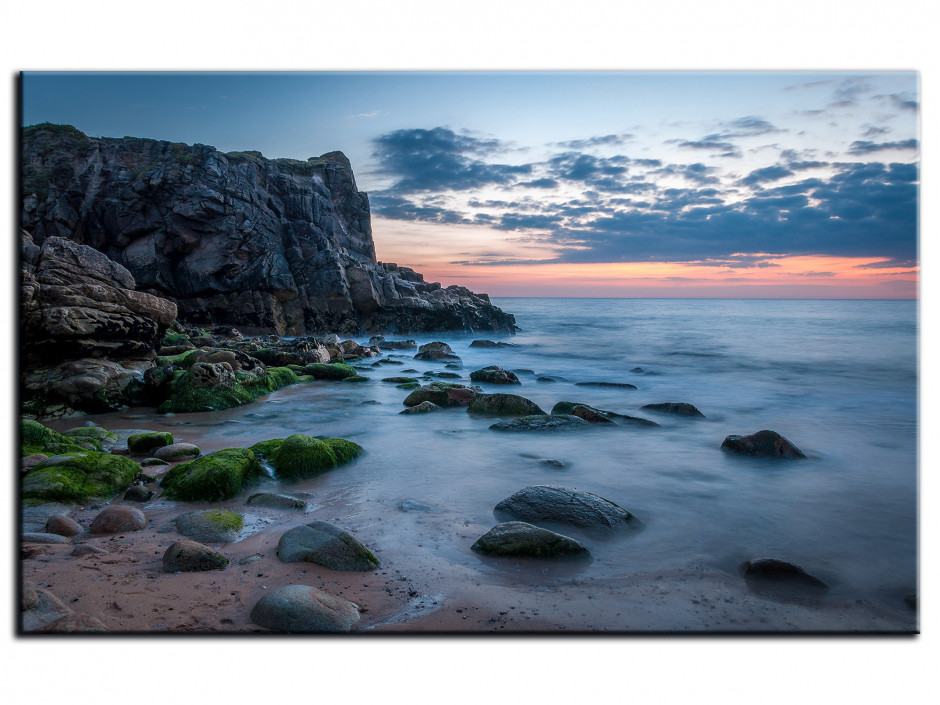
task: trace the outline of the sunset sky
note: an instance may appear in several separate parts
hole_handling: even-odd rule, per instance
[[[223,151],[255,149],[270,157],[305,158],[340,149],[351,159],[359,188],[369,193],[378,258],[417,268],[428,280],[459,284],[496,296],[916,298],[918,277],[917,222],[919,131],[918,79],[914,72],[646,72],[79,74],[26,73],[22,86],[23,124],[68,123],[93,136],[136,136],[212,145]]]

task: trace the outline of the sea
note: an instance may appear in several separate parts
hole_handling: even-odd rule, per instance
[[[205,452],[299,433],[347,438],[362,445],[367,453],[353,463],[291,487],[313,493],[314,517],[335,520],[374,548],[384,563],[401,566],[456,564],[480,584],[510,576],[543,585],[583,577],[615,579],[694,565],[736,576],[748,558],[775,558],[797,564],[831,586],[827,600],[859,601],[897,611],[918,586],[918,303],[905,300],[805,300],[494,298],[493,303],[515,315],[520,331],[512,335],[480,331],[387,338],[448,342],[462,361],[459,369],[413,360],[414,351],[391,351],[382,357],[402,362],[360,370],[370,383],[318,382],[288,387],[247,406],[218,412],[167,416],[136,412],[88,417],[104,426],[172,430],[178,440],[196,442]],[[601,538],[569,532],[590,547],[593,560],[565,570],[542,563],[485,560],[469,548],[475,538],[499,522],[493,506],[523,487],[542,484],[574,487],[614,501],[639,519],[641,529]],[[400,415],[405,392],[382,378],[431,372],[457,372],[467,385],[469,372],[492,364],[516,372],[521,385],[482,384],[485,391],[521,394],[548,411],[561,400],[655,421],[660,426],[602,425],[568,433],[502,433],[489,429],[496,419],[468,414],[462,406],[426,414]],[[784,460],[747,457],[721,449],[723,438],[766,430],[779,432],[804,452],[806,459]],[[705,418],[649,412],[640,407],[661,402],[688,402],[699,409]],[[469,347],[476,338],[511,343],[503,347]],[[593,381],[630,383],[637,388],[576,385]],[[73,419],[56,422],[59,428],[77,425]]]

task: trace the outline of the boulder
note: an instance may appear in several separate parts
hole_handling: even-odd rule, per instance
[[[483,382],[495,384],[521,384],[517,376],[513,373],[498,366],[489,366],[470,373],[470,380],[478,382]]]
[[[721,448],[752,456],[767,458],[806,458],[805,454],[787,439],[774,431],[768,430],[763,430],[749,436],[731,435],[727,436],[722,443]]]
[[[251,621],[261,627],[278,632],[294,633],[349,632],[353,624],[359,620],[360,616],[358,608],[355,604],[327,593],[314,587],[303,585],[288,585],[266,594],[256,603],[250,614]]]
[[[521,396],[508,394],[490,394],[478,393],[473,396],[468,405],[468,412],[478,414],[511,416],[545,415],[544,411],[535,403]]]
[[[379,560],[364,545],[349,532],[329,522],[323,521],[316,521],[290,530],[282,535],[278,543],[277,555],[284,563],[302,561],[311,562],[333,570],[352,571],[368,571],[380,566]]]
[[[302,498],[292,494],[263,492],[264,493],[256,493],[248,497],[246,504],[250,506],[257,506],[280,509],[306,511],[307,507],[307,502]]]
[[[177,532],[186,537],[202,543],[229,543],[235,541],[244,527],[244,518],[238,513],[226,510],[218,510],[211,509],[189,512],[178,516],[172,521],[175,525]]]
[[[639,417],[635,417],[597,408],[580,402],[561,401],[555,404],[551,411],[551,415],[573,415],[592,423],[604,422],[609,421],[622,425],[633,425],[657,427],[660,425],[653,421]]]
[[[200,456],[200,450],[195,444],[177,442],[161,447],[154,451],[154,457],[162,461],[169,462],[177,462],[194,458]]]
[[[154,491],[140,484],[132,486],[125,491],[123,499],[126,501],[141,502],[141,503],[150,501],[154,495]]]
[[[46,531],[51,534],[57,534],[66,537],[71,537],[82,533],[83,529],[79,523],[69,517],[62,515],[53,515],[48,520],[46,524]]]
[[[240,448],[219,450],[191,461],[182,463],[170,469],[163,477],[160,482],[165,498],[184,501],[218,501],[232,498],[263,476],[263,471],[252,450]]]
[[[403,401],[404,406],[414,406],[426,401],[432,402],[438,406],[457,406],[462,404],[461,398],[453,398],[449,393],[450,390],[462,389],[468,389],[463,385],[454,383],[440,382],[433,382],[413,390]]]
[[[148,521],[146,515],[139,509],[121,505],[106,507],[96,516],[89,527],[89,533],[94,534],[109,534],[138,531],[146,528]]]
[[[299,434],[295,434],[282,441],[270,458],[278,477],[282,479],[295,480],[313,476],[350,461],[361,454],[363,450],[361,446],[345,439],[321,439]]]
[[[477,540],[471,547],[472,550],[491,556],[553,558],[587,555],[590,551],[580,542],[567,536],[520,521],[511,521],[499,524]]]
[[[142,434],[136,434],[127,438],[127,443],[129,452],[134,455],[149,455],[157,449],[171,445],[174,441],[172,433],[166,432],[153,432]]]
[[[559,432],[581,430],[592,427],[590,423],[573,415],[529,415],[498,422],[490,426],[490,430],[509,432]]]
[[[23,477],[21,487],[21,496],[27,500],[60,501],[82,503],[94,498],[109,499],[128,487],[140,471],[140,466],[128,458],[90,451],[74,451],[49,457],[27,472]]]
[[[448,344],[440,341],[436,341],[418,347],[418,352],[413,359],[426,361],[447,360],[460,360],[459,356],[456,355]]]
[[[498,503],[494,511],[497,516],[504,515],[516,520],[538,524],[543,523],[564,524],[590,531],[605,531],[626,528],[634,525],[636,520],[631,513],[619,506],[597,495],[573,488],[549,485],[536,485],[522,489]]]
[[[224,569],[229,563],[228,559],[216,550],[195,541],[187,540],[180,540],[172,544],[165,552],[162,559],[164,572],[170,573],[177,572],[194,572]]]
[[[653,411],[659,413],[665,413],[684,416],[705,417],[693,404],[678,402],[668,402],[666,403],[660,403],[648,404],[641,407],[641,410]]]

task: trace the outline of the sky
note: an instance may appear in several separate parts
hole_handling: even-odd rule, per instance
[[[552,71],[443,72],[221,73],[25,73],[22,84],[22,124],[68,123],[93,136],[136,136],[212,145],[223,151],[255,149],[270,157],[306,158],[340,149],[351,159],[359,188],[369,193],[377,258],[416,268],[430,281],[461,285],[496,296],[730,297],[753,298],[917,298],[918,281],[919,91],[916,71]]]

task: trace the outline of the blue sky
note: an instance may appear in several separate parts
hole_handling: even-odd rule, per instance
[[[606,72],[525,72],[120,74],[26,73],[23,83],[23,123],[69,123],[94,136],[136,136],[212,145],[223,151],[257,149],[269,157],[305,158],[340,149],[351,159],[359,187],[371,195],[377,249],[381,257],[428,269],[443,281],[511,279],[521,282],[543,265],[670,264],[694,267],[694,276],[671,275],[671,287],[758,285],[780,287],[792,282],[794,295],[807,295],[807,282],[826,289],[873,286],[874,295],[911,296],[916,282],[919,127],[918,79],[915,72]],[[816,257],[798,272],[786,264]],[[644,295],[640,288],[621,289],[621,295]]]

